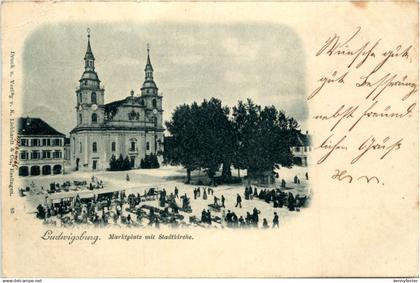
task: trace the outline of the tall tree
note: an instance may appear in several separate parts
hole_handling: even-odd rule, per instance
[[[235,143],[235,135],[232,123],[229,120],[229,114],[230,108],[222,106],[222,102],[215,98],[213,98],[208,101],[204,99],[199,108],[199,114],[196,121],[200,128],[198,144],[200,155],[199,159],[200,165],[207,173],[212,180],[222,164],[223,166],[222,174],[224,178],[230,177],[230,169]]]
[[[198,149],[195,145],[197,138],[196,136],[199,132],[195,121],[195,117],[198,113],[198,105],[194,102],[191,106],[184,104],[177,107],[173,113],[172,118],[169,122],[166,122],[167,129],[171,134],[172,136],[169,144],[164,146],[168,146],[168,150],[164,150],[164,161],[166,164],[177,165],[182,165],[187,171],[187,183],[190,183],[191,177],[191,171],[199,168],[199,164],[198,159],[199,155]]]
[[[293,163],[290,149],[293,133],[297,131],[298,123],[292,118],[286,117],[285,113],[277,110],[274,106],[262,108],[249,99],[245,102],[239,101],[238,105],[233,108],[232,119],[229,118],[230,111],[228,107],[223,107],[219,99],[204,100],[199,106],[196,102],[190,105],[181,105],[176,108],[170,121],[166,123],[167,128],[172,136],[165,141],[164,163],[174,165],[182,165],[187,171],[187,184],[191,178],[191,171],[202,168],[212,180],[222,164],[222,175],[226,181],[230,176],[230,169],[231,165],[239,169],[247,169],[250,176],[263,174],[268,171],[273,171],[276,166],[289,166]]]
[[[230,166],[233,155],[235,143],[234,144],[235,133],[231,121],[229,121],[229,107],[223,107],[220,100],[213,98],[212,99],[203,101],[200,105],[194,103],[190,106],[185,104],[176,108],[171,120],[165,124],[172,137],[165,146],[168,150],[165,150],[164,157],[165,162],[174,165],[182,164],[187,170],[187,182],[190,182],[190,174],[192,170],[199,169],[203,169],[212,180],[223,163],[223,172],[225,176],[230,176]]]
[[[237,144],[234,156],[234,166],[239,169],[248,169],[248,176],[258,176],[268,171],[272,171],[279,165],[288,167],[292,165],[292,155],[290,151],[290,147],[293,135],[297,131],[298,125],[295,119],[286,116],[284,112],[278,110],[273,106],[262,108],[254,103],[249,98],[245,103],[241,101],[233,109],[233,117],[234,127],[237,134]]]

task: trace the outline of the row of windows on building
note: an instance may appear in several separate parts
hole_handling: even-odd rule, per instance
[[[20,151],[20,159],[23,160],[31,160],[50,159],[61,159],[62,157],[62,151],[57,150],[53,151],[46,150],[42,151],[39,151],[35,150],[30,152],[28,151]]]
[[[20,141],[20,146],[63,146],[63,139],[55,138],[42,138],[44,139],[36,138],[21,138]]]
[[[28,166],[20,166],[19,169],[19,176],[38,176],[42,174],[42,175],[61,174],[63,169],[61,165],[57,164],[52,166],[50,165],[45,165],[41,167],[42,166],[35,165],[30,167]]]
[[[91,123],[93,124],[97,124],[98,122],[98,117],[96,113],[93,113],[91,116]],[[132,112],[131,111],[128,115],[129,120],[139,120],[139,116],[133,116]],[[82,124],[83,120],[81,112],[79,115],[79,124]],[[153,117],[153,122],[156,126],[157,120],[157,118],[155,117]],[[138,114],[137,112],[136,114]]]
[[[311,147],[307,146],[301,146],[303,147],[296,146],[298,147],[294,147],[295,152],[299,152],[303,151],[301,152],[306,152],[311,151]]]
[[[92,152],[94,153],[98,152],[98,146],[96,142],[93,142],[92,145]],[[135,151],[136,149],[136,143],[135,141],[131,141],[130,144],[130,151]],[[113,142],[111,144],[111,151],[114,152],[116,151],[116,144],[117,143]],[[81,154],[83,150],[83,146],[81,142],[79,144],[79,151]],[[146,150],[150,150],[150,142],[146,142]]]

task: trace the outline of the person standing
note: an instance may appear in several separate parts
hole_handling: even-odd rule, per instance
[[[242,199],[240,195],[238,193],[237,195],[237,202],[235,206],[236,207],[240,206],[238,207],[242,208],[241,203]]]
[[[177,187],[176,186],[174,191],[175,195],[175,198],[179,198],[179,196],[178,195],[179,191]]]
[[[212,219],[210,210],[207,210],[207,218],[208,224],[212,225],[210,224],[212,224]]]
[[[252,217],[253,223],[255,227],[258,227],[259,218],[258,214],[261,212],[254,207]]]
[[[224,205],[225,201],[225,198],[223,194],[221,197],[221,207],[225,208],[225,203]]]
[[[219,200],[216,195],[215,197],[214,195],[214,204],[216,207],[219,206],[218,201]]]
[[[268,222],[266,218],[264,218],[263,221],[263,228],[265,229],[269,228]]]
[[[201,214],[201,221],[202,223],[206,223],[207,221],[207,214],[204,208]]]
[[[279,218],[277,214],[277,212],[274,212],[273,224],[273,228],[275,227],[279,228]]]

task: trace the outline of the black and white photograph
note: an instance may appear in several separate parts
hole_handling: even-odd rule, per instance
[[[305,124],[308,114],[301,42],[297,34],[285,26],[241,24],[235,25],[208,25],[154,24],[139,26],[125,24],[87,26],[69,23],[56,26],[44,26],[33,32],[25,43],[24,66],[25,71],[23,113],[18,122],[19,143],[19,177],[23,183],[18,193],[25,199],[28,216],[53,227],[104,227],[111,226],[136,227],[177,227],[278,229],[288,220],[299,221],[296,217],[310,206],[311,192],[308,169],[310,165],[311,135]]]

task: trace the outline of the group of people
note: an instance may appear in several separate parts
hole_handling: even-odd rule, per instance
[[[151,188],[142,195],[138,193],[131,193],[127,196],[124,190],[108,193],[99,193],[99,198],[96,194],[92,197],[82,199],[78,194],[74,197],[66,198],[53,202],[48,203],[47,198],[44,205],[40,204],[37,208],[37,217],[46,221],[50,219],[61,221],[61,225],[70,225],[80,223],[93,224],[101,226],[111,223],[133,225],[141,225],[143,218],[149,219],[148,224],[158,226],[160,224],[183,225],[207,224],[211,225],[215,222],[229,228],[260,228],[279,227],[279,216],[276,211],[272,217],[260,216],[261,212],[256,208],[244,215],[238,216],[234,211],[226,210],[226,197],[222,194],[214,194],[214,189],[209,187],[196,187],[192,190],[194,199],[201,198],[206,201],[209,196],[213,196],[213,203],[209,202],[210,209],[203,209],[200,217],[190,216],[189,224],[182,220],[184,216],[179,213],[192,213],[190,198],[187,193],[181,194],[179,189],[175,186],[173,192],[167,192],[165,188]],[[274,208],[287,207],[291,212],[307,205],[309,198],[305,195],[293,194],[280,188],[268,188],[260,189],[256,187],[246,186],[243,194],[237,193],[227,205],[235,204],[235,208],[242,208],[243,196],[246,201],[256,199],[272,204]],[[91,182],[84,185],[88,188],[103,188],[103,182],[96,178],[92,177]],[[60,185],[52,182],[51,188],[61,187],[66,184]],[[149,202],[157,199],[157,207],[152,206]],[[211,210],[218,212],[212,215]],[[197,219],[192,222],[192,218]]]
[[[232,228],[259,228],[259,214],[262,212],[255,208],[252,211],[252,213],[247,211],[245,219],[243,216],[238,217],[234,211],[233,213],[230,209],[225,215],[225,211],[223,211],[223,219],[225,220],[227,227]],[[272,222],[272,228],[279,227],[279,217],[277,213],[278,212],[274,212],[274,216]],[[268,220],[265,217],[263,220],[262,228],[269,228]]]
[[[255,187],[253,190],[251,186],[246,186],[244,194],[246,200],[256,198],[263,200],[268,203],[273,203],[273,207],[277,208],[281,208],[285,206],[291,211],[298,210],[302,207],[306,207],[308,199],[306,195],[302,196],[298,194],[294,195],[290,192],[285,192],[278,188],[274,189],[263,189],[258,192],[258,189]],[[241,202],[239,193],[237,199],[237,204]]]
[[[66,181],[62,183],[55,182],[49,183],[49,189],[45,190],[43,186],[40,186],[40,190],[38,190],[38,193],[43,194],[51,194],[63,192],[76,191],[80,191],[85,189],[90,190],[103,189],[104,187],[103,181],[94,176],[91,177],[91,182],[81,181],[72,181],[74,182]],[[36,193],[36,184],[32,181],[30,185],[25,187],[25,189],[19,188],[20,196],[24,197],[28,193],[32,191]]]
[[[210,211],[209,209],[205,210],[204,208],[201,214],[201,223],[205,223],[211,225],[213,221],[220,221],[220,217],[214,218],[213,219]]]
[[[203,200],[207,200],[208,196],[208,195],[212,195],[214,194],[214,190],[212,188],[208,187],[209,188],[204,187],[202,191],[204,191],[203,192],[202,196]],[[201,195],[201,188],[199,187],[195,188],[194,188],[193,192],[194,196],[194,199],[196,199],[200,197]]]
[[[168,207],[169,207],[176,213],[178,213],[178,210],[181,209],[187,212],[191,212],[190,198],[188,197],[186,193],[183,196],[179,197],[179,191],[177,187],[175,187],[174,192],[167,195],[167,193],[165,188],[163,188],[163,190],[159,192],[159,206],[161,207],[165,207],[168,203]],[[177,206],[176,199],[181,199],[182,205],[181,207]]]
[[[97,226],[105,226],[111,223],[117,224],[138,225],[144,217],[149,220],[148,224],[159,226],[159,222],[172,223],[176,223],[176,218],[184,218],[179,215],[178,208],[191,213],[190,201],[186,194],[180,197],[182,204],[182,208],[178,207],[175,201],[175,194],[171,193],[168,197],[165,189],[159,191],[153,187],[148,190],[143,195],[131,193],[127,196],[124,190],[97,195],[87,198],[81,198],[78,194],[74,197],[54,200],[46,200],[44,204],[38,204],[37,209],[36,217],[42,219],[48,224],[57,224],[59,221],[61,226],[69,226],[77,224],[93,224]],[[164,209],[155,208],[145,204],[156,199],[159,195],[160,201],[165,203]],[[145,212],[144,207],[149,207],[149,213]],[[136,219],[132,219],[132,213],[136,215]],[[172,208],[172,212],[169,212],[169,208]]]
[[[50,203],[40,204],[38,205],[36,214],[37,218],[42,219],[47,223],[49,222],[50,218],[55,217],[54,219],[59,220],[63,226],[78,224],[107,225],[111,219],[115,224],[120,220],[121,223],[131,222],[131,216],[128,214],[127,216],[123,216],[123,204],[128,202],[124,191],[120,192],[116,192],[99,197],[95,195],[91,198],[82,199],[78,194],[74,198],[61,199],[56,203],[53,199]],[[130,201],[133,202],[133,197],[130,195]]]
[[[141,194],[139,193],[136,194],[132,193],[127,197],[127,201],[131,209],[138,205],[142,202],[142,197],[144,202],[145,201],[154,200],[155,198],[158,194],[157,190],[154,188],[149,188],[148,190],[144,190],[144,192],[143,196],[139,195]],[[123,193],[125,194],[124,190]]]

